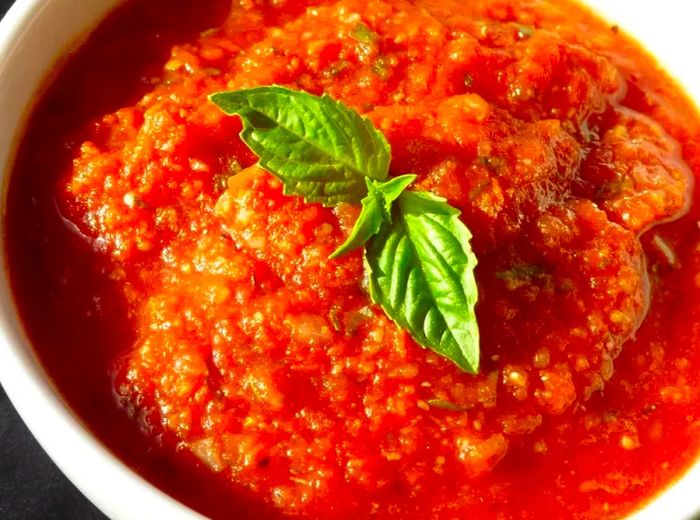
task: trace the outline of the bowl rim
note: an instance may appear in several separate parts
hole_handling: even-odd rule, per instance
[[[52,460],[76,487],[104,513],[115,519],[146,518],[166,518],[176,520],[190,520],[206,518],[156,487],[119,459],[89,430],[63,399],[39,361],[26,334],[13,297],[5,248],[5,216],[8,181],[15,160],[16,144],[25,128],[26,116],[32,109],[31,101],[24,109],[25,115],[1,140],[9,140],[8,153],[0,152],[2,195],[0,206],[2,212],[0,252],[3,270],[0,276],[0,382],[13,405],[33,435]],[[679,76],[678,62],[671,45],[650,46],[652,13],[648,11],[633,24],[624,10],[643,5],[635,0],[576,0],[607,21],[626,19],[622,27],[664,66],[691,99],[700,102],[700,71],[689,77]],[[689,518],[700,512],[700,497],[696,496],[700,481],[700,453],[695,462],[683,475],[629,516],[629,520],[651,520],[659,518]],[[8,74],[7,65],[22,38],[49,5],[64,0],[16,0],[0,22],[0,78]],[[700,6],[683,5],[683,0],[666,0],[666,4],[685,10],[696,8],[700,15]],[[44,64],[44,79],[56,61],[55,57]],[[40,91],[41,82],[31,88],[33,97]],[[106,0],[113,8],[120,0]],[[688,28],[695,17],[687,16]],[[695,40],[700,43],[700,34]],[[81,462],[76,464],[76,455]]]

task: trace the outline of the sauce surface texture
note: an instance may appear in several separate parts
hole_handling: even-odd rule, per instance
[[[256,2],[132,0],[120,7],[63,66],[32,115],[10,184],[6,222],[10,272],[26,328],[56,385],[84,421],[111,449],[157,485],[214,518],[298,515],[322,518],[618,518],[638,508],[680,475],[697,456],[700,439],[700,273],[700,233],[692,181],[700,168],[700,124],[694,108],[646,55],[615,28],[608,27],[577,5],[558,1],[357,0]],[[327,259],[352,229],[359,209],[346,205],[331,209],[283,195],[280,181],[254,166],[256,159],[239,139],[240,119],[226,116],[206,98],[212,92],[274,84],[330,95],[370,118],[392,144],[392,173],[417,173],[416,188],[443,196],[460,211],[474,238],[480,299],[477,309],[481,338],[481,372],[473,377],[417,344],[368,299],[360,251],[336,260]]]

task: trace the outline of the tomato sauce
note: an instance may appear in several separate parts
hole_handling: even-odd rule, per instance
[[[66,62],[39,100],[20,147],[7,198],[6,233],[10,274],[26,329],[57,388],[89,428],[121,458],[165,491],[212,518],[302,516],[433,518],[618,518],[640,507],[682,474],[700,452],[700,355],[696,351],[700,319],[700,231],[692,181],[700,168],[700,124],[694,107],[634,42],[574,4],[544,1],[368,0],[256,2],[131,0],[119,7]],[[276,83],[337,98],[371,119],[392,144],[392,174],[417,173],[417,188],[438,193],[460,210],[475,239],[482,366],[475,377],[418,345],[368,300],[360,253],[329,261],[357,218],[358,207],[325,208],[283,195],[280,182],[254,165],[256,159],[238,137],[240,121],[224,115],[206,99],[212,92]]]

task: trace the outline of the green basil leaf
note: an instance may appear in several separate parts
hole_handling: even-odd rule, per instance
[[[391,211],[393,203],[395,202],[408,186],[414,182],[417,176],[413,174],[407,174],[392,178],[388,181],[382,183],[376,182],[371,183],[374,189],[381,194],[383,202],[383,208],[385,212],[385,220],[390,223],[392,222]]]
[[[416,179],[416,175],[403,175],[384,182],[366,180],[368,195],[361,200],[362,210],[350,234],[346,240],[329,258],[334,259],[364,245],[370,238],[378,233],[383,222],[391,223],[391,207],[393,203],[406,188]]]
[[[382,133],[378,131],[368,119],[325,94],[320,97],[278,86],[267,86],[214,94],[209,98],[226,113],[239,115],[243,121],[242,140],[258,155],[260,166],[283,180],[285,194],[303,196],[305,200],[331,206],[341,202],[359,203],[367,192],[364,178],[382,181],[386,179],[390,160],[390,147]]]
[[[340,246],[330,255],[329,259],[334,259],[364,245],[370,238],[378,233],[384,220],[384,215],[383,202],[381,196],[377,191],[372,189],[372,184],[368,182],[369,193],[361,202],[362,208],[357,220],[350,234],[344,243]]]
[[[470,247],[471,234],[459,218],[460,213],[443,199],[428,193],[407,191],[400,195],[394,207],[392,225],[385,224],[380,231],[368,244],[366,251],[366,261],[369,271],[370,293],[374,302],[380,304],[388,315],[400,326],[408,330],[418,343],[449,359],[462,369],[475,374],[479,366],[479,333],[474,309],[478,296],[474,273],[477,261]]]

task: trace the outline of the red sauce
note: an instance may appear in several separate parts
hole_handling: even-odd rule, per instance
[[[6,224],[10,272],[27,331],[55,384],[88,427],[128,464],[178,499],[212,517],[280,515],[513,518],[616,518],[641,506],[680,475],[697,456],[700,438],[700,356],[696,351],[700,283],[698,205],[691,203],[692,180],[700,165],[696,144],[700,131],[695,109],[652,61],[626,37],[569,3],[477,1],[464,6],[453,0],[284,2],[269,5],[131,0],[114,12],[68,60],[37,104],[21,146],[9,188]],[[205,99],[213,91],[276,83],[333,95],[372,119],[392,144],[392,173],[416,172],[420,188],[439,193],[463,211],[478,257],[482,372],[472,377],[416,344],[371,304],[363,287],[359,253],[334,262],[326,258],[344,240],[358,212],[354,207],[328,209],[282,195],[278,180],[252,166],[255,159],[238,138],[239,121],[224,116]]]

